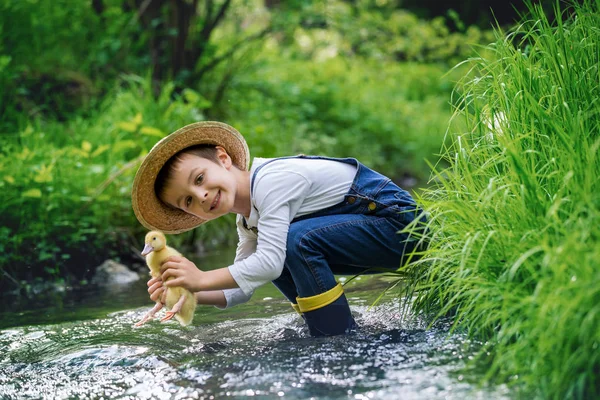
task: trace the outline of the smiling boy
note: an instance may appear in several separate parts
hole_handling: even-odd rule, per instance
[[[248,300],[256,288],[272,281],[306,320],[311,336],[342,334],[356,327],[341,285],[335,281],[334,274],[355,274],[373,267],[395,270],[412,256],[418,244],[417,238],[407,233],[396,234],[417,218],[424,220],[411,196],[384,176],[366,167],[353,158],[339,159],[303,156],[266,159],[255,158],[249,171],[249,152],[244,138],[231,126],[217,122],[200,122],[182,128],[158,142],[144,160],[135,177],[132,194],[133,208],[138,219],[145,227],[171,233],[184,232],[228,213],[237,213],[238,245],[234,262],[229,267],[203,272],[185,257],[175,257],[163,264],[162,280],[153,279],[148,282],[151,298],[156,301],[164,292],[162,282],[173,276],[164,286],[181,286],[196,293],[198,303],[230,307]]]

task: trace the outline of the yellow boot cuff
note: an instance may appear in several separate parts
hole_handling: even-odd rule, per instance
[[[343,289],[341,283],[338,283],[335,287],[321,294],[309,297],[302,298],[298,297],[296,298],[299,309],[301,313],[312,311],[321,308],[330,304],[339,298],[343,293]]]
[[[294,303],[290,303],[293,308],[298,314],[302,314],[298,305]]]

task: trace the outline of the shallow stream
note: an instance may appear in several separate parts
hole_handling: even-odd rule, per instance
[[[448,326],[443,323],[429,329],[421,319],[402,317],[395,290],[385,295],[375,306],[370,307],[390,283],[390,278],[379,276],[364,276],[348,282],[345,289],[360,329],[351,335],[326,338],[311,338],[299,317],[271,284],[260,288],[249,303],[224,310],[199,306],[192,326],[185,328],[173,320],[163,324],[155,320],[139,328],[132,327],[152,305],[146,290],[145,278],[132,285],[105,290],[87,288],[36,303],[24,304],[3,302],[0,311],[0,399],[108,399],[219,399],[224,398],[359,399],[502,399],[511,397],[505,386],[480,387],[475,384],[477,377],[465,374],[461,369],[479,347],[461,334],[448,334]],[[225,264],[218,258],[199,260],[200,264]],[[221,256],[229,260],[230,252]]]

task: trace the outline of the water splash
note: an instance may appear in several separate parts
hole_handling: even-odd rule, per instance
[[[448,335],[448,326],[441,324],[429,330],[422,319],[404,320],[399,312],[399,303],[390,300],[371,309],[354,300],[351,306],[361,329],[351,335],[326,338],[311,338],[298,315],[274,304],[275,316],[238,319],[212,323],[198,323],[184,329],[175,323],[161,324],[155,321],[137,329],[131,326],[146,312],[147,307],[112,313],[103,319],[7,329],[0,332],[0,398],[109,398],[138,399],[219,398],[230,397],[347,399],[396,398],[411,399],[506,398],[510,394],[505,387],[480,388],[469,383],[458,375],[465,359],[471,356],[478,346],[459,334]]]

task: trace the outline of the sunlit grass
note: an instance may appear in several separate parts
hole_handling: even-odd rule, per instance
[[[487,377],[508,381],[544,398],[594,398],[600,395],[598,376],[600,365],[600,164],[597,153],[600,146],[600,74],[600,2],[586,1],[584,5],[565,7],[555,23],[550,23],[538,6],[531,6],[532,16],[507,35],[500,32],[492,48],[495,56],[470,60],[473,68],[459,87],[462,100],[453,118],[466,120],[468,130],[451,135],[451,145],[444,150],[444,157],[452,165],[435,173],[436,186],[425,192],[421,200],[430,214],[431,246],[424,259],[402,271],[413,275],[409,293],[413,295],[416,310],[439,315],[454,315],[454,327],[467,330],[471,335],[489,341],[481,357],[490,362]]]

